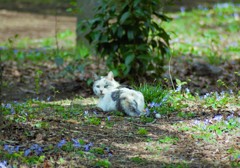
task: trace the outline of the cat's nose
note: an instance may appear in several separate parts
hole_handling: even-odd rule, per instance
[[[101,95],[103,92],[101,89],[100,91]]]

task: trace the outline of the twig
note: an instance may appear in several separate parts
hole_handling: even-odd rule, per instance
[[[171,65],[170,67],[172,55],[170,51],[170,54],[169,65],[168,64],[169,68],[169,75],[172,86],[175,91],[175,87],[173,83],[171,72]]]
[[[57,28],[58,26],[57,21],[58,23],[57,16],[57,10],[56,8],[55,19],[55,35],[56,49],[58,55],[59,51],[59,46],[57,34],[58,34],[58,29]]]
[[[147,125],[145,125],[134,123],[133,124],[137,126],[144,127],[149,127],[153,125],[151,124],[154,124],[157,120],[158,119],[154,119],[152,122],[148,123],[145,124]]]

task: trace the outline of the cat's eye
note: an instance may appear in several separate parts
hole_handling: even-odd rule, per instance
[[[100,88],[100,86],[98,85],[95,87]]]
[[[107,88],[108,86],[109,85],[105,85],[104,88]]]

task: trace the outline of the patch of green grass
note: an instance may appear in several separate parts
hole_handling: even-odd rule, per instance
[[[235,57],[236,51],[240,51],[240,40],[235,38],[235,37],[239,36],[239,18],[237,18],[237,15],[240,11],[240,7],[236,5],[228,3],[230,5],[223,7],[218,7],[216,6],[212,8],[203,10],[195,9],[190,11],[186,11],[182,13],[174,13],[172,22],[167,23],[163,23],[165,28],[170,34],[173,40],[172,47],[174,49],[173,54],[175,56],[193,54],[191,55],[203,57],[207,61],[212,64],[219,64],[231,58]],[[190,27],[187,25],[191,25]]]
[[[159,137],[158,142],[161,143],[166,143],[175,144],[178,140],[178,138],[176,137],[164,136],[166,137],[160,138]]]
[[[137,130],[137,134],[142,136],[146,136],[148,133],[147,129],[145,128],[140,128]]]
[[[137,164],[141,164],[145,162],[145,160],[137,156],[136,157],[132,157],[130,160],[135,163]]]
[[[100,167],[107,168],[111,167],[111,162],[109,160],[105,159],[101,159],[101,160],[96,161],[94,165],[96,166],[94,167]]]
[[[168,114],[174,111],[178,111],[188,106],[188,104],[184,101],[189,100],[195,100],[195,97],[193,96],[189,93],[181,90],[182,86],[186,84],[186,82],[182,82],[179,80],[177,80],[177,86],[176,90],[163,89],[160,84],[154,85],[144,84],[140,86],[137,90],[141,91],[143,94],[145,99],[146,105],[146,113],[150,113],[150,115],[156,113],[164,114]]]
[[[179,117],[189,119],[187,118],[192,118],[196,116],[196,113],[192,112],[178,112],[177,116]]]
[[[139,88],[136,89],[143,93],[144,97],[146,102],[151,103],[149,102],[154,102],[158,103],[161,102],[162,99],[166,96],[168,92],[162,88],[161,84],[153,85],[146,84],[142,84]]]
[[[93,148],[89,151],[92,153],[96,154],[100,154],[100,155],[104,154],[104,149],[99,147],[94,147],[96,148]]]
[[[101,119],[96,117],[88,117],[86,121],[87,121],[88,124],[96,125],[100,125],[101,123]]]

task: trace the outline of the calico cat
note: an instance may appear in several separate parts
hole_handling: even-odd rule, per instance
[[[99,97],[99,101],[97,105],[97,107],[101,108],[102,110],[106,112],[113,111],[120,111],[130,116],[140,116],[144,114],[144,97],[142,93],[125,86],[120,85],[119,83],[114,80],[114,76],[112,72],[110,71],[107,76],[103,77],[99,77],[95,74],[95,81],[93,85],[93,90],[95,94]]]

